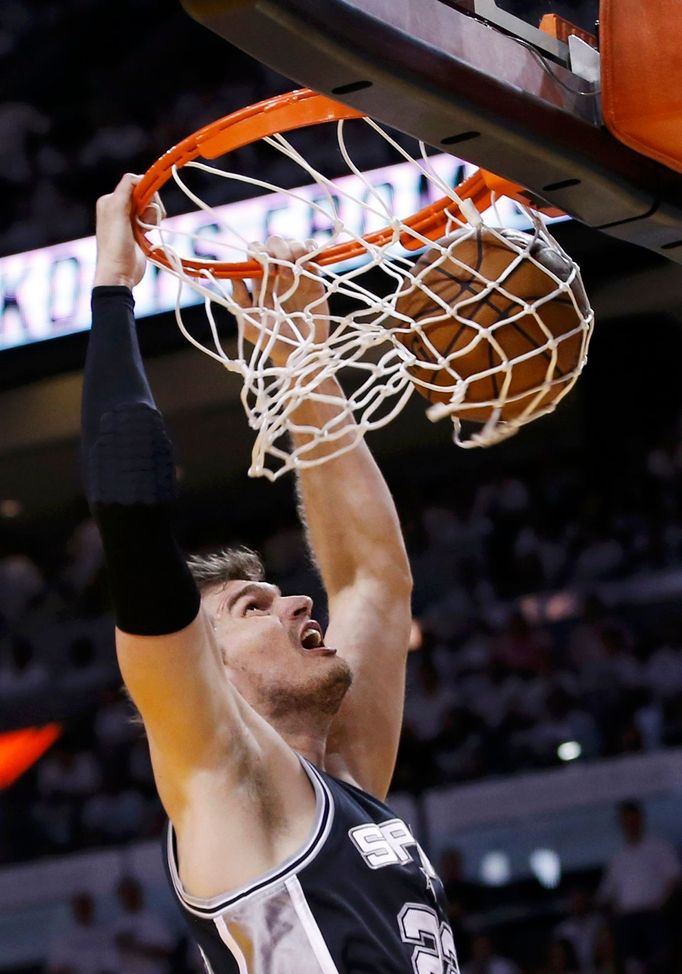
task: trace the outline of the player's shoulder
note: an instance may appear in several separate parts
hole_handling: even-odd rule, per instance
[[[378,793],[378,789],[371,783],[359,780],[359,776],[353,774],[343,756],[337,753],[325,756],[323,765],[320,769],[348,791],[349,789],[368,799],[382,803],[386,797],[386,793]]]

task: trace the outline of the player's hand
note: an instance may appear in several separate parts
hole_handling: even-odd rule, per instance
[[[134,188],[142,177],[125,173],[112,193],[98,198],[96,209],[96,230],[97,256],[94,285],[124,285],[132,288],[142,280],[146,266],[146,259],[135,241],[131,223],[133,208],[132,196]],[[156,197],[143,213],[143,223],[157,224],[163,215],[163,207]]]
[[[275,342],[270,352],[270,359],[276,366],[283,366],[300,341],[297,331],[317,343],[323,342],[329,335],[329,309],[323,282],[315,276],[300,275],[297,286],[282,302],[281,297],[291,291],[295,278],[294,271],[288,266],[269,261],[268,257],[293,263],[298,262],[309,271],[314,271],[312,264],[301,259],[315,247],[314,241],[301,242],[272,235],[264,245],[252,245],[255,259],[262,252],[265,275],[263,280],[253,279],[250,290],[242,279],[233,280],[233,299],[243,310],[257,309],[249,315],[238,315],[239,324],[245,338],[254,345],[263,334],[266,341],[277,324],[280,313],[273,310],[280,305],[285,314],[295,316],[289,320],[280,321]],[[310,315],[304,316],[294,313],[310,310]]]

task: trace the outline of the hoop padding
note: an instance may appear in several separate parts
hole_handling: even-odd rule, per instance
[[[274,480],[286,472],[323,463],[352,449],[368,432],[392,422],[416,390],[431,403],[426,414],[432,421],[451,417],[456,444],[465,447],[492,445],[516,433],[523,425],[553,410],[575,383],[585,363],[594,317],[582,289],[579,268],[563,251],[536,214],[522,206],[532,233],[485,229],[485,238],[504,248],[509,259],[491,278],[459,254],[484,238],[481,212],[495,205],[500,191],[519,196],[521,188],[478,170],[456,188],[422,142],[411,151],[376,122],[305,89],[240,111],[186,139],[153,165],[135,189],[138,215],[169,185],[182,191],[195,208],[210,215],[208,231],[181,234],[170,220],[151,226],[136,219],[135,233],[149,260],[178,278],[176,321],[187,340],[242,379],[241,401],[256,437],[249,474]],[[294,253],[280,240],[252,243],[229,220],[229,207],[218,207],[214,190],[209,204],[191,184],[192,180],[235,181],[287,202],[293,226],[302,209],[314,215],[320,230]],[[429,203],[413,216],[396,214],[391,197],[353,160],[351,126],[360,128],[363,157],[370,137],[395,161],[409,166]],[[322,173],[282,132],[310,126],[321,120],[335,122],[338,145],[333,148],[346,167],[346,179]],[[259,139],[288,169],[286,184],[302,187],[292,189],[205,162]],[[202,298],[211,336],[209,345],[192,334],[183,317],[182,295],[185,285]],[[527,267],[543,274],[541,293],[521,294],[513,282]],[[435,284],[432,273],[439,266],[461,283],[453,304]],[[406,295],[417,290],[425,299],[427,311],[414,318],[406,310]],[[559,330],[542,319],[559,305],[568,311]],[[477,308],[495,300],[507,311],[479,319]],[[530,321],[533,338],[521,347],[505,339],[511,330],[527,335]],[[467,338],[451,342],[432,338],[444,330]],[[237,278],[250,284],[250,300],[231,283]],[[552,263],[538,259],[539,244],[557,257]],[[237,318],[236,340],[220,308]],[[416,261],[417,251],[429,256],[428,270]],[[197,259],[197,252],[218,256]],[[240,260],[221,259],[230,252]]]

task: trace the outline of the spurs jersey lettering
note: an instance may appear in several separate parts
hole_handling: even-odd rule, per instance
[[[448,922],[442,883],[407,825],[384,804],[363,791],[322,772],[301,757],[316,792],[316,822],[307,844],[294,856],[245,888],[209,900],[192,896],[184,892],[178,875],[176,845],[172,827],[168,827],[165,858],[171,883],[193,936],[200,947],[208,974],[459,974],[454,942]]]

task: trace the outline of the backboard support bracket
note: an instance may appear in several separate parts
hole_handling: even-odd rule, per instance
[[[496,0],[440,0],[454,7],[474,15],[495,27],[530,44],[539,51],[551,57],[566,67],[569,67],[569,50],[566,42],[541,30],[522,19],[498,7]]]
[[[189,15],[233,45],[287,78],[338,100],[398,130],[524,186],[534,196],[563,211],[588,226],[682,264],[682,175],[629,149],[608,133],[601,121],[598,87],[541,54],[532,44],[456,8],[449,0],[296,0],[180,0]],[[485,0],[489,12],[497,6]]]

